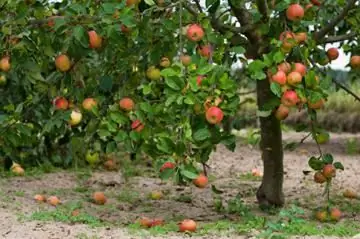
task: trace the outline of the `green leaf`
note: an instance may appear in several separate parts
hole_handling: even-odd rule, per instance
[[[277,97],[281,98],[282,94],[282,92],[280,84],[276,83],[277,82],[272,82],[270,86],[270,88],[273,94],[274,93]]]
[[[109,142],[106,147],[106,152],[107,154],[112,153],[117,151],[117,146],[115,142],[113,141],[114,142]]]
[[[333,164],[336,169],[344,170],[344,167],[341,162],[336,162]]]
[[[169,77],[165,78],[165,81],[166,85],[174,90],[178,91],[182,89],[181,86],[180,81],[179,83],[179,78],[175,77]]]
[[[152,6],[156,4],[155,3],[153,0],[144,0],[144,2],[148,5]]]
[[[164,138],[159,138],[157,143],[156,145],[157,149],[158,149],[163,152],[168,154],[172,154],[174,150],[175,146],[175,145],[170,138],[166,138],[162,137]]]
[[[274,54],[273,59],[275,62],[275,63],[279,63],[283,61],[285,59],[285,55],[280,51],[279,51]]]
[[[193,179],[192,180],[197,178],[198,176],[199,175],[195,173],[188,170],[181,170],[181,174],[185,177],[189,179]]]
[[[332,155],[330,154],[324,154],[322,157],[323,160],[325,164],[332,164],[334,160]]]
[[[315,157],[311,157],[308,161],[308,164],[312,169],[317,171],[322,169],[324,165],[324,162]]]
[[[117,142],[121,142],[125,141],[128,137],[128,134],[124,131],[119,131],[115,137],[114,138],[115,141]]]
[[[211,135],[210,131],[206,128],[201,128],[194,132],[193,137],[194,140],[197,141],[203,141],[211,137]]]
[[[170,168],[168,168],[164,169],[161,173],[160,171],[160,175],[159,175],[162,180],[166,180],[168,179],[174,174],[175,170]]]
[[[271,115],[272,111],[272,110],[265,111],[257,110],[257,116],[260,117],[267,117]]]
[[[103,138],[110,136],[111,136],[111,133],[107,130],[101,129],[98,131],[98,135]]]
[[[201,75],[205,75],[206,74],[213,70],[213,65],[209,64],[206,65],[202,67],[197,70],[197,74]]]
[[[109,76],[102,76],[100,79],[100,88],[104,91],[108,92],[111,91],[113,85],[113,81],[111,77]]]
[[[128,118],[124,116],[124,115],[119,112],[111,112],[109,116],[110,118],[110,119],[119,124],[124,124],[128,122]]]
[[[241,46],[234,46],[236,47],[232,47],[230,50],[230,51],[235,53],[238,54],[244,54],[246,52],[245,48],[244,48]]]
[[[190,105],[194,105],[195,103],[195,97],[192,95],[187,95],[185,99],[184,98],[184,103]]]
[[[179,76],[180,76],[181,73],[176,71],[172,68],[166,68],[161,71],[161,75],[164,77]]]

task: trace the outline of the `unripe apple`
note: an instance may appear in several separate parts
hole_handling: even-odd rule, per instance
[[[321,58],[318,63],[323,66],[327,65],[330,61],[328,57],[326,56],[325,56]]]
[[[179,231],[182,232],[195,232],[196,230],[197,225],[195,221],[188,219],[186,219],[182,221],[179,225]]]
[[[136,131],[137,132],[141,132],[144,128],[144,124],[138,119],[136,119],[136,120],[132,122],[131,126],[132,130]]]
[[[284,92],[281,99],[281,103],[285,106],[290,107],[295,106],[300,101],[298,96],[296,92],[293,90],[289,90],[285,92]]]
[[[317,211],[315,215],[315,217],[318,221],[323,222],[327,221],[328,219],[328,215],[327,211]]]
[[[317,133],[315,137],[317,142],[317,143],[322,144],[324,144],[328,142],[330,138],[330,137],[329,133],[325,132],[320,132],[322,133]]]
[[[212,49],[210,45],[208,44],[206,45],[204,45],[198,46],[197,50],[199,55],[205,58],[209,58],[212,51]]]
[[[69,122],[71,126],[73,126],[77,125],[81,122],[82,118],[82,114],[81,112],[77,110],[73,110],[71,113],[70,117],[70,121]]]
[[[323,168],[322,173],[323,174],[325,178],[329,179],[335,177],[336,175],[336,167],[335,169],[334,165],[330,164],[326,164]]]
[[[181,63],[185,66],[189,66],[190,65],[192,60],[190,56],[188,55],[181,55],[180,58]]]
[[[160,191],[152,191],[150,195],[150,198],[153,200],[159,200],[163,197],[163,193]]]
[[[281,103],[275,112],[275,117],[279,120],[283,120],[287,118],[289,114],[290,110],[287,106],[285,106],[282,104]]]
[[[307,68],[304,64],[300,63],[294,63],[294,71],[296,72],[298,72],[302,75],[300,76],[305,76],[307,72]]]
[[[286,73],[284,71],[280,70],[275,73],[277,74],[274,74],[271,78],[272,81],[275,82],[276,82],[281,85],[285,85],[287,80]]]
[[[305,42],[307,39],[307,33],[305,32],[300,32],[295,34],[295,38],[297,42],[297,43],[301,44]]]
[[[97,101],[93,98],[86,98],[82,103],[83,108],[88,111],[91,111],[93,108],[97,106]]]
[[[313,103],[309,101],[308,103],[308,107],[311,109],[314,109],[315,110],[323,108],[325,103],[324,99],[321,99],[317,101],[318,102]]]
[[[161,76],[160,70],[154,66],[150,66],[147,70],[146,72],[146,76],[151,80],[160,80]]]
[[[68,100],[64,97],[56,97],[53,102],[54,105],[57,110],[67,110],[69,106],[69,104]]]
[[[332,60],[336,60],[339,56],[339,52],[337,48],[329,48],[327,51],[327,55],[330,61]]]
[[[279,64],[277,68],[278,68],[279,71],[282,71],[287,74],[288,73],[291,71],[291,67],[290,63],[286,62],[283,62]]]
[[[286,15],[288,19],[292,21],[296,21],[301,20],[304,16],[304,11],[303,7],[299,4],[291,4],[286,11]]]
[[[170,66],[171,64],[170,60],[168,60],[170,59],[166,57],[162,57],[160,62],[160,66],[166,68]]]
[[[321,184],[327,181],[326,177],[320,172],[316,172],[314,175],[314,181],[317,183]]]
[[[206,110],[206,120],[211,124],[216,124],[220,123],[223,119],[224,115],[222,110],[219,107],[215,106],[211,106],[210,108]]]
[[[359,69],[360,67],[360,57],[359,55],[355,55],[351,57],[350,62],[350,66],[354,69]]]
[[[208,178],[203,174],[199,174],[199,176],[195,179],[193,181],[194,185],[198,187],[199,188],[205,188],[207,186],[208,182]]]
[[[91,151],[87,151],[86,156],[86,158],[85,156],[87,162],[91,165],[93,165],[97,163],[98,161],[99,163],[99,153],[97,152],[92,153]]]
[[[126,98],[122,98],[119,102],[119,105],[122,110],[129,111],[133,110],[135,105],[134,101],[130,98],[128,97],[124,97]]]
[[[55,60],[55,62],[56,68],[62,72],[65,72],[69,70],[71,66],[71,64],[70,60],[68,56],[64,54],[60,54],[62,55],[57,56]]]
[[[189,26],[187,30],[187,36],[189,40],[197,42],[201,40],[204,36],[204,31],[202,27],[199,25],[197,24],[193,24]]]
[[[2,86],[6,85],[7,81],[7,79],[5,75],[4,74],[0,74],[0,86]]]
[[[88,32],[89,40],[89,46],[90,48],[95,49],[100,48],[102,44],[102,38],[96,33],[97,32],[93,30]]]
[[[287,77],[287,83],[292,86],[294,86],[300,83],[301,83],[302,79],[302,75],[298,72],[294,71],[290,73],[289,73]]]
[[[11,67],[10,62],[10,58],[9,56],[5,56],[1,58],[0,63],[0,70],[4,72],[8,72],[9,71]]]

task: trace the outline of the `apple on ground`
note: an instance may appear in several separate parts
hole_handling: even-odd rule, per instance
[[[163,198],[163,193],[160,191],[152,191],[150,195],[150,198],[153,200],[161,200],[159,199]]]
[[[186,219],[184,220],[180,223],[179,224],[179,231],[182,232],[195,232],[197,227],[197,225],[195,221],[190,219]]]
[[[107,201],[107,199],[103,192],[94,192],[92,197],[94,202],[96,203],[94,204],[100,205],[104,205]]]
[[[56,196],[51,196],[49,197],[48,197],[47,201],[50,205],[55,206],[57,206],[60,202],[59,198]]]

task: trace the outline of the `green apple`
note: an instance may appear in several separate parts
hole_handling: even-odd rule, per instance
[[[93,165],[97,163],[98,161],[99,163],[99,154],[98,152],[92,153],[91,151],[87,151],[86,156],[86,161],[91,165]]]
[[[160,70],[157,68],[153,66],[151,66],[147,69],[146,74],[146,76],[151,80],[160,80],[161,76]]]
[[[325,132],[321,132],[321,133],[316,134],[316,141],[320,144],[324,144],[328,142],[330,138],[330,137],[329,133]]]
[[[7,79],[5,75],[3,74],[1,74],[0,77],[0,86],[2,86],[6,85],[7,81]]]

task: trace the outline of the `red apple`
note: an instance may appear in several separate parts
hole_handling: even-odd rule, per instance
[[[176,165],[174,164],[176,163],[170,162],[165,162],[160,169],[160,172],[164,171],[166,169],[174,169]]]
[[[184,66],[189,66],[191,63],[191,57],[188,55],[181,55],[180,58],[180,60]]]
[[[283,62],[279,64],[277,68],[278,68],[279,71],[282,71],[286,73],[286,74],[290,72],[291,71],[291,67],[290,63],[286,62]]]
[[[295,34],[295,38],[299,44],[304,43],[307,39],[307,33],[305,32],[300,32]]]
[[[57,56],[55,60],[55,62],[56,68],[62,72],[65,72],[69,70],[71,66],[71,64],[70,60],[68,56],[64,54],[60,54],[62,55]]]
[[[86,98],[82,103],[83,108],[86,110],[90,111],[95,107],[97,106],[97,103],[95,99],[93,98]]]
[[[120,28],[123,33],[129,33],[130,31],[130,27],[129,29],[126,25],[122,24]]]
[[[302,79],[302,75],[298,72],[294,71],[290,73],[289,73],[287,77],[287,83],[290,85],[294,86],[300,83],[301,83]]]
[[[355,69],[359,69],[360,67],[360,57],[359,55],[355,55],[351,57],[350,62],[350,66]]]
[[[323,167],[322,174],[323,174],[325,178],[329,179],[336,176],[336,168],[331,164],[327,164]]]
[[[196,230],[197,225],[195,221],[188,219],[186,219],[182,221],[179,225],[179,231],[182,232],[187,232],[185,231],[191,232],[195,232]]]
[[[206,112],[206,120],[211,124],[216,124],[220,123],[223,119],[224,115],[222,110],[219,107],[215,106],[211,106]]]
[[[200,86],[202,81],[205,77],[201,75],[197,76],[197,77],[196,81],[198,86]]]
[[[294,90],[288,90],[282,94],[281,103],[285,106],[291,107],[296,105],[300,100],[297,94]]]
[[[341,217],[342,213],[341,212],[338,208],[332,208],[330,211],[330,219],[334,221],[339,221]]]
[[[296,42],[295,35],[293,32],[289,31],[286,31],[281,33],[279,38],[282,43],[281,49],[285,52],[290,52],[293,47],[294,47]]]
[[[305,76],[307,71],[307,68],[304,64],[300,63],[295,63],[294,66],[294,71],[296,72],[298,72],[302,75],[300,76]]]
[[[197,42],[201,40],[204,36],[204,31],[202,27],[199,25],[197,24],[193,24],[189,26],[187,30],[187,36],[189,40]]]
[[[208,182],[208,178],[203,174],[199,174],[199,176],[195,179],[193,181],[194,185],[200,188],[205,188],[207,186]]]
[[[212,51],[212,49],[210,45],[209,44],[207,45],[198,46],[197,50],[198,48],[198,51],[199,55],[206,58],[209,58]]]
[[[133,110],[135,105],[134,101],[130,98],[128,97],[124,97],[126,98],[122,98],[119,102],[119,105],[122,110],[129,111]]]
[[[327,51],[327,55],[330,61],[332,60],[336,60],[339,56],[339,52],[337,48],[329,48]]]
[[[275,82],[276,82],[281,85],[285,85],[286,83],[287,78],[286,77],[286,73],[284,71],[280,70],[275,73],[277,74],[274,74],[271,78],[272,81]]]
[[[89,42],[89,47],[95,49],[100,48],[102,44],[102,38],[96,33],[97,32],[93,30],[88,32]]]
[[[0,63],[0,70],[6,72],[8,72],[10,70],[11,66],[10,62],[10,58],[9,56],[5,56],[1,58]]]
[[[139,4],[140,0],[126,0],[126,6],[130,7],[130,6]]]
[[[58,97],[54,99],[53,103],[56,109],[59,110],[67,110],[69,108],[69,104],[68,100],[64,97]]]
[[[285,106],[282,104],[280,104],[275,113],[275,117],[279,120],[283,120],[287,118],[289,114],[290,110],[287,106]]]
[[[325,182],[326,182],[327,179],[326,178],[321,172],[316,172],[314,175],[314,181],[317,183],[321,184]]]
[[[144,128],[144,124],[138,119],[136,119],[136,120],[132,122],[131,127],[134,131],[139,132],[141,132]]]
[[[291,4],[288,8],[286,12],[286,15],[288,19],[292,21],[296,21],[301,20],[304,16],[304,11],[303,7],[299,4]]]

